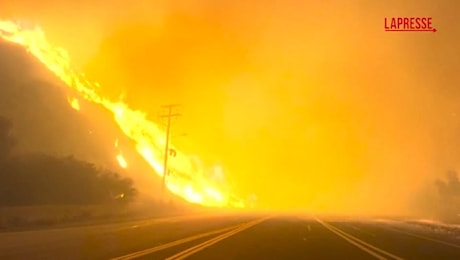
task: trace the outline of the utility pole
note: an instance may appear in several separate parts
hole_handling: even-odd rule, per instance
[[[180,116],[182,114],[173,111],[174,108],[177,108],[181,106],[177,104],[169,104],[171,105],[166,105],[162,106],[166,113],[162,114],[159,115],[160,118],[166,118],[166,138],[164,156],[164,166],[163,170],[162,189],[162,196],[163,200],[165,198],[165,194],[166,178],[168,174],[168,167],[167,167],[169,151],[169,142],[170,136],[171,120],[172,118]]]

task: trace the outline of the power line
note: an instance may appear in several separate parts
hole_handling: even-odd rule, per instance
[[[167,162],[168,164],[169,146],[170,133],[171,123],[171,119],[174,118],[179,117],[181,114],[172,110],[176,107],[176,109],[182,105],[176,104],[168,104],[170,105],[165,105],[160,107],[167,111],[164,111],[167,113],[161,114],[158,116],[161,118],[166,118],[166,140],[165,144],[164,161],[163,173],[162,186],[162,195],[163,199],[165,196],[166,176],[168,175]]]

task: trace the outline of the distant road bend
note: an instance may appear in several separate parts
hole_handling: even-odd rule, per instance
[[[69,228],[0,233],[0,259],[110,259],[117,260],[140,259],[166,259],[170,260],[187,259],[397,259],[460,259],[460,238],[448,232],[441,232],[436,229],[415,228],[400,221],[369,219],[358,219],[293,215],[284,215],[268,216],[257,214],[240,214],[201,215],[154,219],[133,222]]]

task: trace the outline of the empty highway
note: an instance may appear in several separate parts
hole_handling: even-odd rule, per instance
[[[304,215],[279,215],[239,214],[200,215],[155,219],[104,225],[28,231],[0,233],[0,259],[115,259],[119,260],[136,259],[316,259],[460,259],[460,238],[455,229],[426,227],[401,221],[381,219],[360,219]]]

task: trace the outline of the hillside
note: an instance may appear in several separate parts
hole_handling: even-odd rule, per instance
[[[135,150],[132,142],[123,134],[114,121],[111,114],[103,108],[80,99],[38,61],[21,47],[0,40],[0,118],[3,123],[2,128],[1,153],[2,183],[0,191],[2,197],[0,208],[2,215],[0,219],[0,229],[18,226],[33,226],[37,224],[55,224],[95,219],[120,218],[129,219],[156,215],[175,214],[187,209],[198,208],[170,194],[167,206],[159,202],[161,194],[161,179]],[[117,160],[117,155],[122,155],[128,164],[122,168]],[[117,201],[127,201],[129,206],[116,206]],[[78,109],[73,108],[71,104],[73,99],[77,99]]]
[[[79,98],[67,88],[50,72],[22,48],[5,42],[0,42],[0,103],[0,115],[12,122],[12,134],[17,140],[13,151],[18,154],[31,153],[42,153],[55,156],[73,156],[77,158],[120,173],[124,176],[132,178],[141,192],[147,191],[148,195],[152,196],[156,194],[151,190],[159,190],[160,180],[138,154],[134,152],[133,145],[121,132],[113,120],[111,114],[102,108],[79,99],[80,112],[70,106],[68,99]],[[125,169],[119,166],[115,157],[121,153],[130,165]]]

